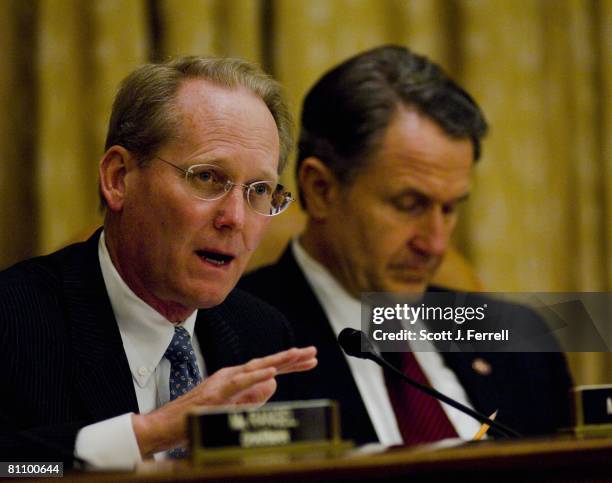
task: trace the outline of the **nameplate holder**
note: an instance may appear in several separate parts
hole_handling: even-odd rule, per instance
[[[198,410],[189,416],[189,430],[192,462],[197,465],[236,460],[260,462],[270,461],[269,455],[281,455],[290,456],[292,460],[301,455],[336,455],[351,447],[351,444],[341,440],[338,403],[330,400],[314,400],[308,401],[270,403],[260,407],[246,406],[237,406]]]
[[[597,436],[612,435],[612,385],[591,385],[587,386],[579,386],[574,389],[575,411],[575,424],[574,431],[579,436]]]

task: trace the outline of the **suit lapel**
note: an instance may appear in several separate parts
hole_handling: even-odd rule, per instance
[[[224,306],[228,303],[226,302],[220,306],[209,309],[203,309],[199,310],[195,325],[194,331],[201,349],[206,365],[206,373],[209,375],[224,367],[237,365],[245,362],[241,356],[244,352],[241,344],[239,338],[224,315]]]
[[[456,352],[444,351],[440,353],[446,365],[453,371],[475,409],[489,415],[498,408],[496,392],[496,377],[494,363],[491,358],[491,354],[474,352]],[[439,286],[429,286],[426,295],[435,294],[435,304],[445,300],[445,305],[452,306],[458,303],[463,304],[470,294],[466,292],[455,292]]]
[[[103,280],[98,258],[98,241],[101,230],[98,230],[87,242],[75,246],[69,253],[63,280],[70,326],[70,336],[73,355],[76,361],[75,380],[78,395],[82,400],[87,411],[94,420],[101,420],[131,411],[138,412],[138,406],[130,370],[118,328]]]
[[[441,354],[446,364],[455,374],[475,409],[483,413],[487,416],[499,408],[496,386],[495,367],[488,354],[480,353],[443,352]]]
[[[300,384],[308,395],[317,390],[317,397],[328,397],[332,393],[341,403],[342,426],[352,439],[359,443],[377,440],[376,434],[347,362],[340,348],[330,323],[321,305],[292,254],[291,247],[288,246],[277,265],[280,273],[276,280],[291,280],[291,292],[284,294],[283,300],[278,305],[293,323],[297,341],[302,345],[311,344],[317,346],[318,352],[319,366],[313,370],[298,376],[299,380],[310,381],[305,384]]]

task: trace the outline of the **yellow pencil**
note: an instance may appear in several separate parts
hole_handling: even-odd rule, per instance
[[[478,431],[473,437],[472,440],[474,441],[478,441],[482,439],[485,435],[490,427],[490,425],[486,423],[484,423]],[[490,417],[489,415],[489,419],[494,420],[497,414],[498,410],[496,410]]]

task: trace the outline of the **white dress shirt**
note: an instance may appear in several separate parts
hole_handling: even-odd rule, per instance
[[[132,376],[140,414],[145,414],[170,401],[169,390],[170,362],[163,356],[174,335],[174,325],[135,294],[125,283],[112,263],[105,243],[104,232],[99,239],[98,254],[104,282],[119,329]],[[132,423],[132,413],[128,413],[84,427],[78,432],[75,448],[75,454],[101,468],[132,468],[141,458]],[[196,339],[193,335],[197,310],[179,325],[186,329],[192,338],[192,342],[199,366],[200,374],[204,375],[204,363],[200,349]],[[162,458],[165,452],[155,454],[156,459]]]
[[[349,294],[323,266],[315,260],[302,248],[297,239],[292,240],[293,254],[328,318],[336,336],[345,328],[361,329],[361,302]],[[344,354],[365,406],[381,443],[387,445],[401,444],[403,441],[386,388],[382,369],[372,361],[349,357]],[[416,359],[432,387],[467,406],[472,407],[464,390],[453,371],[445,365],[443,358],[432,347],[431,351],[414,353]],[[472,418],[441,402],[443,409],[460,437],[466,440],[471,439],[480,428],[480,424]]]

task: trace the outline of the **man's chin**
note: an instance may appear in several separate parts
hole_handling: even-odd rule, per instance
[[[199,297],[195,302],[194,306],[200,309],[207,309],[212,308],[223,303],[227,297],[230,292],[222,294],[210,294],[204,297]]]
[[[185,283],[177,287],[177,292],[182,294],[181,300],[188,305],[197,309],[208,309],[223,303],[227,297],[234,288],[237,282],[237,277],[219,277],[215,280],[198,278],[190,280],[190,283]]]
[[[183,304],[194,309],[194,310],[211,308],[223,303],[231,291],[231,289],[220,289],[216,288],[212,289],[209,287],[199,287],[183,293],[181,300]]]
[[[389,292],[405,293],[409,293],[419,295],[424,293],[427,289],[429,283],[429,279],[419,278],[415,278],[411,279],[408,279],[396,281],[388,286],[386,291]]]

